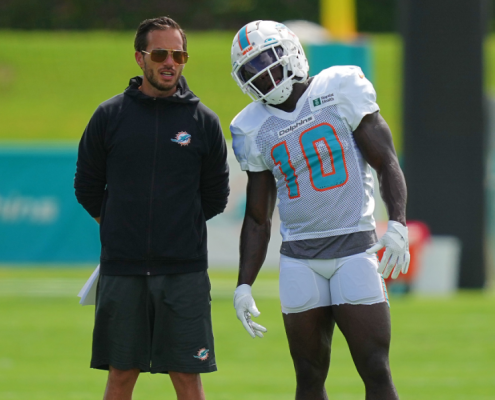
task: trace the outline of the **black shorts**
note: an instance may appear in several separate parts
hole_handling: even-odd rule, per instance
[[[165,373],[169,371],[191,373],[201,373],[217,371],[216,367],[211,319],[211,310],[210,283],[207,271],[189,273],[148,276],[117,276],[101,275],[98,283],[92,353],[91,368],[108,370],[110,365],[118,369],[124,370],[139,368],[142,372]]]

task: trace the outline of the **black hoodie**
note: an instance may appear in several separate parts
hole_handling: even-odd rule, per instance
[[[218,118],[191,92],[184,77],[180,78],[177,92],[170,97],[156,98],[147,96],[138,89],[142,82],[142,77],[134,77],[123,94],[118,95],[101,104],[94,113],[80,141],[74,187],[77,199],[92,217],[101,217],[100,228],[101,249],[100,266],[102,275],[151,275],[199,271],[207,268],[206,221],[224,210],[229,192],[228,181],[227,149]]]

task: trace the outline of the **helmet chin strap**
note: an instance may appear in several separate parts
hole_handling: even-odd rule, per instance
[[[283,83],[276,88],[271,91],[264,99],[268,104],[272,105],[276,105],[280,104],[284,102],[288,99],[292,92],[293,88],[293,84],[291,79],[286,79]]]
[[[308,74],[303,71],[299,69],[296,69],[295,74],[296,79],[297,77],[298,83],[302,83],[306,81],[308,77]]]

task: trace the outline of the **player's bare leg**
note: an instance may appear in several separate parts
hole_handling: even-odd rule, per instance
[[[131,400],[134,387],[139,375],[140,369],[120,370],[110,366],[106,389],[104,396],[104,400]]]
[[[205,400],[205,396],[200,376],[200,374],[186,373],[181,373],[177,372],[169,371],[169,375],[171,379],[175,389],[177,396],[177,400]]]
[[[390,312],[387,302],[370,305],[355,305],[345,304],[332,307],[334,319],[346,339],[356,367],[365,385],[366,393],[366,400],[399,400],[398,395],[393,383],[389,366],[389,351],[391,336]]]
[[[331,344],[335,322],[333,320],[331,307],[321,307],[299,313],[287,314],[283,314],[284,324],[295,369],[297,385],[296,392],[296,400],[324,400],[328,399],[324,385],[328,373],[330,362]]]

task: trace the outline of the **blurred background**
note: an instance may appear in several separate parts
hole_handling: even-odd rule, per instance
[[[395,145],[409,186],[408,220],[413,261],[408,275],[388,284],[393,322],[392,371],[402,399],[495,399],[495,138],[495,9],[493,0],[305,0],[196,0],[139,2],[135,0],[1,0],[0,11],[0,317],[0,399],[91,399],[102,395],[106,374],[89,369],[93,307],[79,307],[77,293],[96,265],[99,257],[98,226],[76,201],[72,187],[79,139],[97,105],[127,88],[129,79],[141,73],[134,59],[133,40],[135,30],[142,20],[166,14],[174,19],[186,30],[190,59],[183,72],[192,90],[219,116],[230,149],[229,121],[251,101],[242,94],[230,75],[230,47],[235,33],[251,20],[268,19],[285,23],[301,38],[313,75],[333,65],[359,65],[376,89],[380,111],[392,129]],[[236,280],[239,234],[245,207],[245,176],[230,153],[231,195],[226,212],[208,223],[214,321],[219,372],[204,377],[207,394],[211,399],[293,399],[295,382],[279,309],[277,278],[278,251],[281,242],[276,214],[267,261],[253,290],[269,333],[263,340],[250,341],[236,319],[231,302]],[[327,389],[333,399],[361,399],[364,391],[342,336],[336,331]],[[137,384],[135,399],[174,395],[169,381],[144,375]],[[375,215],[380,235],[386,229],[387,213],[378,195]]]

